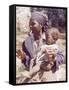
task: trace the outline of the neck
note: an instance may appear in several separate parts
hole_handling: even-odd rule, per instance
[[[52,43],[46,42],[47,46],[48,45],[56,44],[56,42],[50,42]]]
[[[38,35],[34,35],[34,39],[35,41],[40,39],[40,36]]]
[[[34,34],[34,38],[35,40],[39,40],[40,39],[42,35],[42,31],[36,34]]]

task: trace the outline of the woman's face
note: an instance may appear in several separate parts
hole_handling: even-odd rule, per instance
[[[41,29],[42,31],[42,26],[35,20],[30,20],[29,27],[30,25],[30,30],[32,30],[32,33],[35,35],[33,36],[37,38],[35,39],[39,39],[40,33]]]

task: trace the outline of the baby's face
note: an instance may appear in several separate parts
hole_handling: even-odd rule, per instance
[[[57,40],[59,36],[59,33],[58,32],[54,32],[51,34],[54,40]]]
[[[51,34],[47,33],[46,36],[46,44],[52,45],[51,44],[55,43],[55,41],[52,36]]]
[[[56,43],[56,39],[57,41],[59,37],[59,31],[56,30],[54,31],[55,30],[46,32],[45,37],[46,35],[46,43],[50,45],[51,44],[52,44]]]

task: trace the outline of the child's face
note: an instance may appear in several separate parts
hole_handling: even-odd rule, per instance
[[[45,34],[46,38],[46,43],[50,45],[51,44],[55,43],[55,41],[52,36],[51,34],[47,33]]]
[[[47,31],[45,35],[46,37],[46,42],[47,44],[51,44],[56,43],[56,39],[57,41],[59,37],[59,32],[56,28],[55,30],[53,29],[49,30],[48,33]]]
[[[56,40],[58,39],[58,34],[60,33],[56,32],[53,32],[52,35],[53,39]]]

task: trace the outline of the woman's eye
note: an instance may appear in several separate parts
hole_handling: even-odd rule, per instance
[[[35,24],[31,24],[30,27],[31,27]]]
[[[36,24],[34,23],[32,23],[32,26]]]

